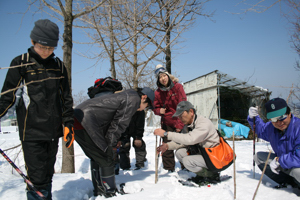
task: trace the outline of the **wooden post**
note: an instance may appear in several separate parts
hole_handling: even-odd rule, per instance
[[[235,139],[234,130],[233,133],[233,165],[234,171],[233,175],[234,179],[234,199],[236,199],[236,170],[235,155]]]
[[[156,136],[156,140],[155,151],[155,185],[157,183],[158,179],[158,157],[157,148],[157,144],[158,140],[157,142],[158,138],[157,140],[158,136]]]
[[[270,157],[270,155],[272,151],[273,150],[270,150],[266,161],[264,167],[263,171],[258,184],[256,189],[252,200],[254,200],[257,192],[260,184],[261,182],[266,169],[267,164]]]

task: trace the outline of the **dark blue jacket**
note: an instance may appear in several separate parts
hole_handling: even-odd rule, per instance
[[[255,119],[256,127],[255,132],[258,137],[270,142],[271,145],[277,157],[279,157],[279,162],[282,168],[287,169],[296,168],[300,168],[300,119],[292,115],[290,123],[283,136],[281,135],[280,130],[276,129],[271,122],[264,123],[262,119],[258,115]],[[248,116],[247,119],[253,130],[253,120]]]

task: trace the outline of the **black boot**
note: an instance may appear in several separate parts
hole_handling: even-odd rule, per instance
[[[48,183],[50,184],[47,184],[39,186],[35,185],[36,189],[44,195],[44,198],[45,196],[47,200],[52,200],[52,195],[51,191],[52,187],[52,183]],[[27,199],[30,200],[37,200],[42,198],[34,191],[30,189],[26,188],[27,192]]]
[[[105,190],[104,196],[107,197],[111,197],[116,196],[116,192],[117,190],[115,182],[115,175],[114,166],[110,167],[100,167],[99,169],[102,186]]]
[[[202,168],[202,170],[198,172],[196,172],[197,177],[192,177],[190,180],[200,185],[203,184],[208,184],[210,183],[215,184],[220,182],[220,173],[218,172],[213,172],[205,168]]]
[[[99,170],[99,166],[95,161],[91,160],[90,163],[91,169],[91,173],[92,181],[94,188],[93,192],[94,196],[98,196],[98,195],[102,196],[105,192],[105,191],[104,187],[103,187],[101,182]]]

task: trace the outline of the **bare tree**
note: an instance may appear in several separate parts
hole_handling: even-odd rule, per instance
[[[151,21],[151,16],[148,15],[147,10],[153,3],[150,1],[128,1],[110,0],[104,5],[98,8],[95,12],[81,18],[85,25],[81,28],[92,28],[92,32],[85,31],[95,44],[98,44],[101,49],[98,55],[98,58],[109,58],[111,67],[110,68],[112,77],[116,79],[116,63],[119,63],[120,67],[118,71],[123,75],[129,73],[127,70],[131,70],[131,84],[126,85],[137,89],[138,85],[138,80],[143,76],[147,76],[154,73],[143,73],[143,71],[149,62],[162,52],[159,49],[146,52],[148,47],[153,44],[144,36],[140,34],[145,27],[144,25]],[[121,72],[124,68],[124,63],[127,63],[126,71]],[[147,33],[150,34],[151,31],[148,27]],[[127,76],[126,83],[129,80]],[[118,79],[122,79],[121,75]]]
[[[150,61],[160,54],[162,50],[157,47],[153,48],[152,41],[148,39],[147,35],[153,34],[155,35],[159,32],[151,28],[145,26],[151,21],[154,15],[149,15],[148,11],[153,3],[150,1],[145,0],[141,1],[135,0],[128,2],[124,5],[115,5],[116,20],[121,22],[123,28],[120,32],[122,33],[117,37],[115,37],[115,41],[118,47],[118,53],[123,62],[125,62],[127,66],[126,70],[130,67],[132,71],[131,75],[132,79],[132,86],[135,90],[139,85],[139,80],[142,76],[153,75],[143,73],[144,71]],[[158,11],[154,12],[158,14]]]
[[[77,94],[73,94],[74,106],[75,107],[86,100],[90,98],[86,95],[87,92],[83,90],[79,91]]]
[[[133,70],[131,70],[131,66],[129,66],[124,62],[119,62],[118,65],[118,69],[117,71],[119,79],[122,83],[123,87],[127,89],[131,88],[135,88],[133,86],[133,82],[132,80],[134,79]],[[153,70],[148,68],[144,68],[143,72],[139,78],[138,83],[139,81],[139,87],[144,87],[146,86],[152,88],[154,91],[156,88],[156,78],[154,78],[153,74]]]
[[[81,26],[78,26],[85,31],[86,35],[91,39],[91,43],[99,46],[98,50],[99,53],[94,54],[93,58],[97,59],[97,62],[102,59],[109,59],[110,63],[111,78],[117,78],[115,63],[119,61],[116,53],[117,49],[116,50],[114,39],[119,33],[120,27],[122,27],[114,18],[113,14],[114,4],[122,4],[126,2],[115,0],[109,0],[104,4],[93,12],[87,15],[85,15],[80,18],[81,22],[83,22]],[[90,2],[87,2],[86,5],[90,7]]]
[[[75,19],[80,17],[88,13],[92,12],[100,6],[105,2],[105,0],[101,1],[96,0],[90,2],[93,2],[92,6],[87,8],[83,7],[83,3],[88,0],[76,1],[75,9],[73,9],[73,0],[65,0],[64,3],[60,0],[54,0],[56,1],[48,0],[28,0],[29,4],[37,6],[39,9],[62,22],[64,26],[63,41],[63,59],[64,63],[69,75],[69,81],[71,86],[72,81],[71,77],[72,57],[73,37],[73,23]],[[70,148],[66,148],[64,144],[63,147],[62,173],[75,173],[74,156],[74,149],[73,144]],[[49,10],[45,9],[45,5],[47,9]]]
[[[200,0],[180,0],[176,1],[164,0],[157,0],[155,5],[160,12],[156,14],[152,22],[148,25],[161,32],[153,38],[148,34],[149,39],[153,39],[153,44],[162,49],[165,56],[165,62],[166,68],[171,74],[171,62],[172,58],[171,56],[172,48],[174,51],[174,46],[179,43],[178,39],[182,33],[188,31],[192,27],[196,20],[198,16],[208,17],[208,18],[213,16],[213,12],[208,14],[204,13],[204,5],[211,0],[198,1]],[[149,13],[156,9],[151,8]],[[160,41],[163,40],[163,43]]]
[[[91,38],[94,44],[98,44],[101,49],[99,54],[97,54],[96,58],[109,58],[110,62],[110,68],[112,77],[116,78],[115,71],[117,64],[118,68],[118,79],[122,80],[129,87],[135,88],[139,87],[139,82],[146,80],[153,79],[153,71],[147,68],[152,63],[157,60],[157,56],[165,53],[168,70],[171,71],[171,45],[175,46],[178,42],[178,39],[182,33],[192,26],[196,19],[196,15],[209,17],[212,15],[204,14],[202,11],[204,4],[210,0],[203,1],[189,0],[178,1],[166,0],[155,1],[147,0],[140,1],[134,0],[127,1],[111,0],[104,4],[94,12],[81,18],[85,25],[83,28],[92,28],[93,32],[86,31],[88,36]],[[128,74],[128,78],[123,76]]]

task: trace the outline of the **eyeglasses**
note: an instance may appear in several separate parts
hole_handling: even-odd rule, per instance
[[[161,73],[162,72],[163,73],[167,72],[165,68],[163,67],[161,67],[155,70],[155,75],[158,76],[160,72]]]
[[[55,50],[57,48],[53,47],[48,47],[37,45],[36,45],[40,50],[45,51],[50,51],[51,52]]]
[[[282,121],[286,119],[287,117],[287,115],[284,115],[276,117],[270,119],[271,122],[276,123],[278,121]]]

